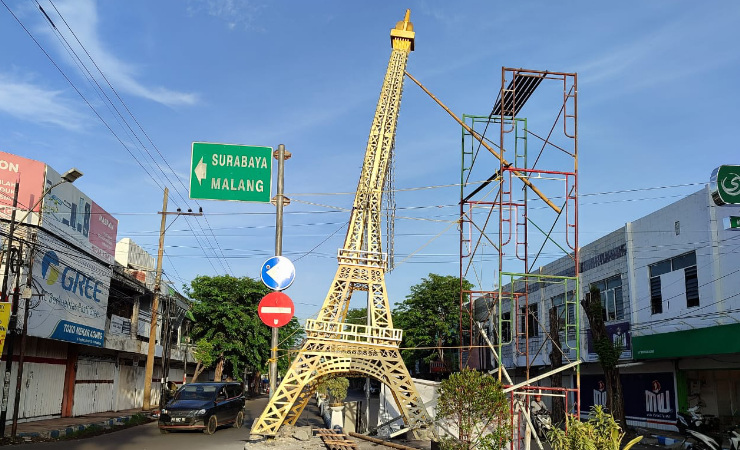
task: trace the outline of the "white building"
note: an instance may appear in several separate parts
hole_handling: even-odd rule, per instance
[[[575,341],[575,330],[560,333],[566,355],[572,359],[576,358],[576,347],[580,346],[581,369],[580,410],[585,415],[592,404],[604,402],[602,372],[591,341],[588,323],[580,303],[592,285],[599,286],[608,334],[623,347],[620,364],[628,424],[668,429],[673,429],[677,411],[700,403],[703,413],[715,415],[728,422],[737,417],[740,410],[740,229],[725,229],[724,223],[729,216],[740,216],[740,206],[715,206],[708,187],[626,225],[580,249],[579,293],[561,283],[530,283],[528,300],[533,321],[528,326],[530,355],[546,340],[543,335],[549,328],[548,311],[554,306],[568,311],[567,319],[559,319],[564,323],[571,322],[576,313],[581,314],[578,346]],[[502,363],[512,369],[523,364],[514,348],[517,341],[506,334],[523,333],[524,320],[511,321],[510,305],[502,304],[502,332],[503,342]],[[573,276],[574,268],[572,258],[564,257],[541,268],[540,274]],[[533,363],[544,371],[550,365],[549,348],[539,352]],[[565,373],[566,387],[575,387],[575,375]]]

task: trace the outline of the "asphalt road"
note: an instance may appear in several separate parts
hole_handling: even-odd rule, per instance
[[[244,425],[240,430],[229,426],[220,427],[215,434],[209,436],[199,431],[184,431],[161,434],[155,422],[89,438],[77,440],[63,440],[51,442],[24,444],[14,447],[20,450],[52,449],[65,450],[211,450],[243,450],[244,444],[248,438],[252,422],[262,411],[266,405],[267,397],[248,400]]]
[[[51,449],[80,450],[200,450],[243,450],[249,431],[247,425],[241,429],[236,429],[228,427],[221,428],[213,435],[209,436],[197,431],[186,431],[164,435],[159,432],[156,422],[138,426],[81,440],[64,440],[52,442],[25,444],[15,447],[21,450]]]

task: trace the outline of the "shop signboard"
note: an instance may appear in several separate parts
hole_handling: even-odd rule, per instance
[[[18,204],[19,210],[16,214],[16,220],[20,219],[26,210],[37,203],[42,192],[44,184],[45,164],[41,162],[25,158],[5,152],[0,152],[0,217],[7,220],[10,218],[14,195],[15,183],[19,182]],[[33,213],[29,218],[31,220],[38,219]],[[38,211],[38,204],[34,210]],[[38,222],[30,222],[36,224]]]
[[[627,352],[631,350],[631,343],[630,322],[622,322],[620,323],[614,323],[605,325],[606,329],[607,335],[614,345],[621,347],[623,352],[622,357],[629,357],[631,354],[624,355],[624,352]],[[592,354],[596,354],[593,343],[593,338],[589,332],[587,336],[588,352]]]
[[[40,294],[38,303],[31,309],[28,322],[28,335],[99,347],[104,346],[104,333],[106,318],[106,313],[112,269],[104,264],[40,229],[37,236],[39,249],[34,256],[33,280]]]
[[[11,310],[11,302],[0,302],[0,354],[2,354],[4,346],[5,338],[6,338],[9,321]]]
[[[676,417],[676,393],[673,374],[669,372],[621,374],[620,379],[622,383],[623,395],[625,403],[625,414],[628,419],[667,425],[675,425]],[[580,410],[582,415],[587,415],[592,406],[599,405],[606,407],[607,398],[605,380],[604,375],[581,374],[581,405]]]
[[[740,165],[721,165],[712,172],[710,179],[710,189],[712,198],[715,204],[719,206],[740,204]]]

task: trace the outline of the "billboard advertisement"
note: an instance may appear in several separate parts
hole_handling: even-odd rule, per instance
[[[28,323],[28,335],[100,347],[104,346],[104,334],[106,314],[112,269],[46,232],[39,230],[37,237],[37,250],[34,256],[34,265],[33,278],[40,295],[38,302],[32,302]]]
[[[670,425],[675,424],[677,411],[675,386],[673,374],[669,372],[652,373],[620,374],[625,402],[625,413],[628,419],[644,421],[651,423]],[[585,416],[589,413],[591,406],[598,405],[606,406],[606,387],[603,375],[583,375],[581,377],[581,414]]]
[[[16,214],[17,221],[25,215],[25,211],[38,202],[44,187],[45,164],[41,162],[0,151],[0,217],[9,221],[11,213],[10,207],[13,203],[15,183],[19,181],[18,206],[20,210]],[[39,205],[34,210],[39,211]]]
[[[118,221],[71,183],[63,183],[47,194],[43,203],[41,224],[42,228],[70,242],[96,257],[109,264],[114,263]],[[59,181],[60,174],[47,165],[45,186],[51,186]]]
[[[620,322],[622,323],[607,324],[606,329],[607,335],[615,345],[622,347],[622,352],[619,358],[631,358],[631,350],[632,346],[631,339],[631,331],[630,322]],[[589,330],[587,334],[587,339],[588,353],[594,356],[591,360],[595,361],[598,360],[594,347],[593,338]]]

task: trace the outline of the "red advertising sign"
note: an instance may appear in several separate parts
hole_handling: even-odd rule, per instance
[[[117,233],[117,228],[118,222],[115,218],[100,207],[96,202],[92,201],[92,215],[90,219],[90,227],[89,240],[92,245],[93,253],[99,254],[96,249],[102,250],[110,256],[115,258],[115,252]]]
[[[13,200],[15,183],[19,180],[18,206],[20,211],[16,213],[17,220],[23,216],[23,212],[38,202],[44,187],[45,169],[44,163],[4,152],[0,152],[0,210],[3,216],[8,219],[12,210],[6,207],[12,206]],[[35,210],[39,210],[38,205]]]
[[[291,299],[285,294],[281,292],[273,292],[263,297],[258,306],[258,314],[260,318],[267,326],[277,328],[284,326],[293,318],[294,312],[294,305]]]

